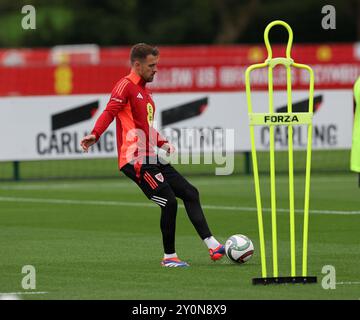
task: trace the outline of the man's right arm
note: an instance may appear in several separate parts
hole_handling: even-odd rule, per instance
[[[99,117],[96,122],[92,131],[91,132],[92,135],[96,135],[95,136],[97,142],[98,140],[103,133],[108,127],[121,109],[121,104],[115,101],[114,99],[117,99],[112,97],[108,103],[105,109]]]
[[[91,134],[86,136],[82,139],[80,143],[84,151],[87,152],[89,147],[97,142],[102,134],[108,127],[112,122],[122,108],[127,104],[127,99],[128,91],[127,87],[128,83],[122,85],[121,92],[119,89],[119,84],[114,88],[112,92],[111,97],[105,109],[99,117],[96,122]]]

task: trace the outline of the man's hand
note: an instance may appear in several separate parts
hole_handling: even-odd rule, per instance
[[[93,134],[91,134],[86,136],[81,140],[80,144],[83,149],[84,152],[88,152],[88,148],[92,145],[96,143],[96,136]]]
[[[168,143],[165,143],[160,147],[166,151],[167,155],[168,156],[176,151],[175,147],[171,144],[167,142]]]

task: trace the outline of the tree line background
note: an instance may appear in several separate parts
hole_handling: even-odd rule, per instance
[[[266,25],[273,20],[280,19],[289,23],[294,32],[294,41],[298,43],[349,42],[360,41],[360,0],[338,0],[334,1],[320,0],[159,0],[152,1],[144,0],[0,0],[0,47],[46,47],[62,44],[94,43],[103,46],[114,46],[129,45],[139,42],[146,42],[158,45],[236,44],[258,43],[263,41],[263,32]],[[22,30],[21,21],[24,16],[21,12],[22,6],[31,4],[36,8],[36,30]],[[336,12],[336,30],[323,30],[321,23],[325,15],[321,12],[323,5],[334,5]],[[286,41],[287,34],[283,32],[272,32],[271,37],[272,42],[281,42]]]

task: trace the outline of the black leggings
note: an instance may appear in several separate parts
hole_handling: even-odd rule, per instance
[[[204,239],[212,235],[201,207],[198,190],[192,185],[178,172],[169,164],[156,163],[158,164],[144,164],[136,170],[132,164],[125,165],[121,170],[138,185],[148,198],[152,200],[160,206],[161,210],[161,216],[160,223],[163,239],[164,250],[167,255],[175,252],[175,235],[177,208],[177,198],[182,199],[188,216],[200,237]]]
[[[200,237],[203,239],[212,236],[200,204],[199,193],[195,187],[188,183],[188,185],[177,185],[173,188],[169,186],[163,188],[156,193],[154,199],[165,199],[167,201],[157,202],[161,208],[161,216],[160,223],[163,239],[164,250],[167,255],[175,252],[175,233],[177,209],[177,202],[176,197],[177,197],[183,200],[187,214]],[[161,205],[165,203],[165,206]]]

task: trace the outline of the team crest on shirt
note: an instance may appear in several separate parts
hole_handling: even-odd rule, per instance
[[[155,175],[155,177],[158,181],[163,182],[164,182],[164,178],[162,174],[163,173],[159,173]]]

